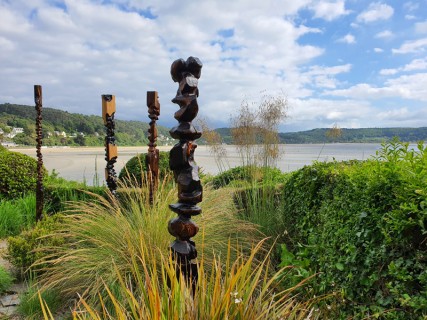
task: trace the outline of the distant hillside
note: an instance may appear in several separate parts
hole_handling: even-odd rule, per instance
[[[404,142],[416,142],[422,140],[427,142],[427,127],[423,127],[419,128],[371,128],[349,129],[341,129],[341,136],[334,138],[327,137],[330,129],[322,128],[299,132],[279,133],[280,143],[296,144],[315,143],[329,143],[333,142],[350,143],[380,143],[392,139],[393,137],[397,137]],[[231,132],[230,128],[219,128],[219,129],[214,130],[220,134],[224,143],[232,144]]]
[[[105,134],[105,127],[101,116],[76,114],[52,108],[43,108],[42,112],[43,140],[43,145],[72,145],[103,146]],[[35,145],[35,125],[36,111],[34,106],[30,106],[9,104],[0,104],[0,127],[3,131],[3,140],[12,140],[5,137],[14,127],[23,128],[24,132],[17,135],[11,139],[16,143],[23,145]],[[148,144],[147,131],[149,126],[147,117],[147,122],[116,120],[116,140],[118,144],[122,146],[143,145]],[[170,137],[167,128],[158,125],[158,130],[159,136]],[[158,139],[159,145],[167,143],[166,139]],[[173,142],[169,140],[169,145]]]

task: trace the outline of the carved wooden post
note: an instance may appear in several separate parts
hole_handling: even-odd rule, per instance
[[[106,155],[105,159],[107,163],[105,171],[105,177],[107,185],[112,194],[116,195],[117,184],[117,180],[116,173],[114,169],[114,164],[117,160],[118,153],[117,152],[117,147],[115,143],[115,124],[114,117],[116,109],[115,100],[115,95],[102,95],[102,112],[104,123],[106,127],[106,131],[105,144]]]
[[[158,100],[158,93],[155,91],[148,91],[147,94],[147,102],[149,117],[151,119],[150,123],[150,127],[148,131],[149,135],[149,145],[148,152],[145,160],[148,174],[149,190],[149,198],[150,204],[153,204],[155,189],[156,191],[158,183],[159,175],[159,151],[156,147],[157,131],[156,122],[160,114],[160,104]]]
[[[178,185],[178,203],[169,205],[170,209],[179,215],[169,221],[168,228],[169,233],[176,238],[170,246],[173,257],[177,264],[177,277],[181,272],[194,289],[197,282],[198,273],[196,260],[197,254],[195,242],[190,239],[197,234],[199,227],[191,220],[192,216],[200,214],[202,209],[196,204],[202,201],[202,186],[198,174],[198,167],[194,160],[194,152],[197,146],[194,141],[202,136],[201,130],[192,124],[192,120],[197,116],[198,110],[197,98],[199,93],[198,88],[198,80],[201,74],[202,63],[198,58],[190,57],[185,61],[181,58],[173,62],[171,68],[172,81],[180,83],[176,96],[171,102],[178,104],[180,108],[174,115],[179,124],[170,130],[171,136],[180,141],[170,150],[170,167],[174,174],[175,180]]]
[[[36,121],[36,140],[37,144],[36,148],[37,160],[37,174],[36,197],[36,221],[40,221],[42,218],[44,197],[43,186],[43,159],[41,151],[42,141],[42,89],[41,85],[34,85],[34,92],[35,108],[37,112]]]

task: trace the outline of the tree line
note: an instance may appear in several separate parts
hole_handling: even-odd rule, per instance
[[[341,143],[381,143],[392,140],[394,137],[398,137],[401,142],[410,142],[427,141],[427,127],[421,127],[419,128],[370,128],[348,129],[345,128],[339,129],[339,134],[329,134],[335,129],[321,128],[304,131],[296,132],[279,133],[279,143],[284,144],[296,144],[319,143],[332,143],[336,142]],[[223,142],[227,144],[232,144],[233,142],[231,130],[230,128],[219,128],[214,130],[221,136]]]
[[[69,146],[104,146],[105,128],[102,116],[77,114],[52,108],[43,108],[42,117],[43,115],[43,145],[52,146],[58,145]],[[12,140],[16,143],[22,145],[35,145],[35,125],[36,111],[33,106],[10,104],[0,104],[0,127],[3,131],[3,140],[5,140],[5,135],[11,131],[13,127],[23,128],[24,132],[16,135]],[[148,122],[116,120],[116,140],[119,145],[129,146],[148,144],[147,131],[149,127]],[[158,126],[159,135],[169,136],[168,129],[162,126]],[[65,132],[66,136],[59,135],[54,132],[60,133]]]

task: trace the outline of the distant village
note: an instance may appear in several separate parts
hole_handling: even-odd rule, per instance
[[[9,127],[6,134],[2,128],[0,128],[1,145],[5,147],[15,147],[19,145],[12,140],[19,134],[24,134],[24,128],[18,127]],[[86,137],[85,133],[81,132],[75,132],[68,134],[64,131],[47,131],[44,135],[43,139],[48,139],[52,137],[73,138],[82,137]],[[162,146],[173,145],[174,139],[167,137],[162,134],[159,134],[157,140],[157,145]],[[100,137],[100,133],[96,132],[94,134],[95,137]]]

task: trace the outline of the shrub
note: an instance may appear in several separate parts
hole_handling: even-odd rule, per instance
[[[8,152],[0,152],[0,197],[13,198],[19,197],[28,192],[34,192],[36,187],[37,177],[37,161],[29,156],[16,152]],[[43,175],[47,174],[46,170],[43,167]]]
[[[123,181],[129,181],[129,179],[132,184],[136,180],[140,186],[142,186],[144,180],[144,176],[143,172],[146,172],[148,169],[146,165],[145,158],[146,154],[138,154],[130,159],[125,165],[122,169],[119,174],[119,179]],[[169,152],[160,151],[159,154],[159,177],[161,181],[167,175],[171,174],[172,172],[169,167]]]
[[[427,261],[426,257],[427,211],[427,149],[420,143],[417,150],[409,149],[407,145],[395,141],[383,146],[377,159],[363,162],[354,161],[345,163],[317,163],[295,172],[283,188],[283,204],[286,212],[284,228],[288,235],[282,254],[283,265],[294,264],[296,280],[298,276],[319,273],[312,285],[315,295],[335,291],[341,293],[346,302],[339,302],[337,318],[345,318],[349,316],[358,318],[382,316],[391,319],[422,319],[427,313]]]
[[[209,181],[215,189],[226,186],[230,184],[236,184],[237,181],[244,181],[252,184],[257,183],[255,184],[265,183],[274,185],[285,181],[287,175],[283,173],[277,168],[264,167],[248,166],[238,166],[225,171],[215,176]]]
[[[64,239],[57,235],[53,235],[64,217],[58,214],[53,216],[48,216],[37,223],[33,229],[23,231],[19,235],[8,238],[8,249],[6,258],[16,267],[21,271],[21,274],[26,274],[29,270],[32,264],[37,260],[48,254],[48,252],[39,249],[48,246],[56,246],[64,243]],[[48,235],[52,235],[49,237],[45,237]]]
[[[13,278],[9,273],[4,267],[0,265],[0,294],[4,293],[5,292],[9,289],[13,282]]]

